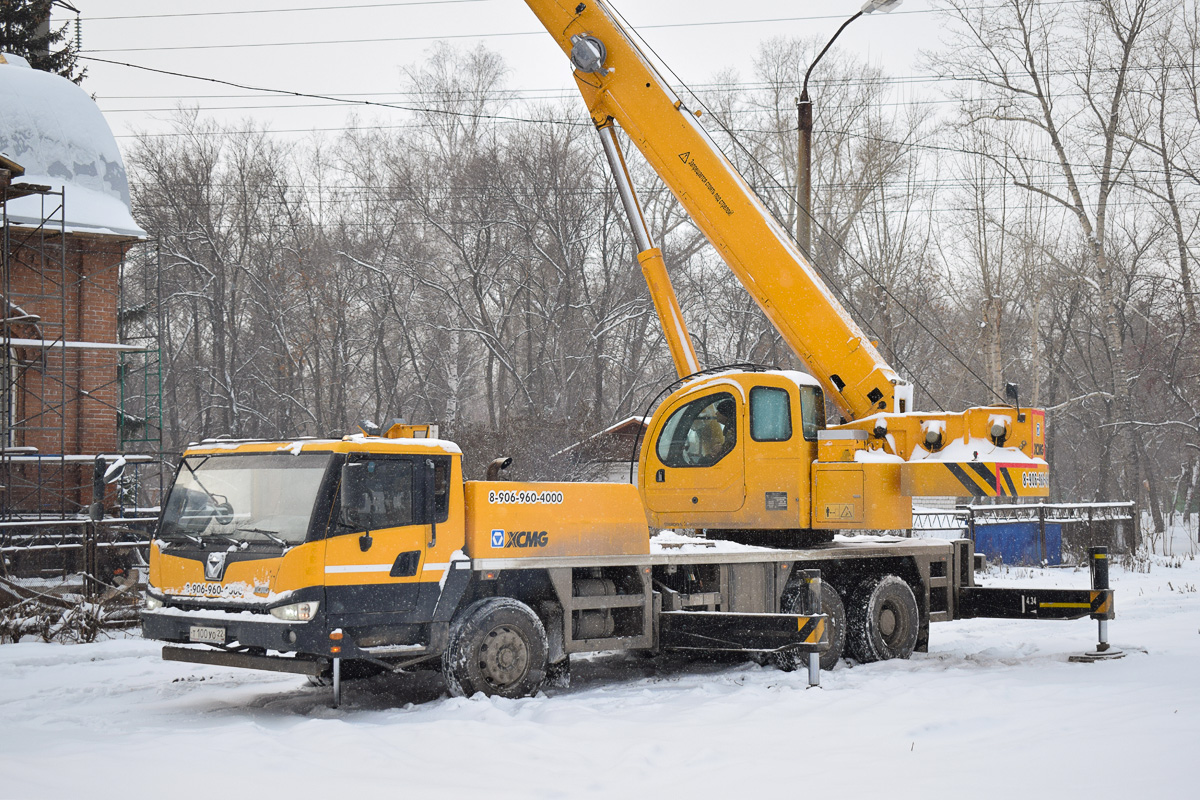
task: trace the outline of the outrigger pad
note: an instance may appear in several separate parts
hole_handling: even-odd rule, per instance
[[[1070,656],[1068,660],[1075,663],[1093,663],[1098,661],[1118,659],[1123,657],[1127,654],[1123,650],[1114,649],[1107,645],[1105,645],[1103,650],[1099,649],[1082,654]]]

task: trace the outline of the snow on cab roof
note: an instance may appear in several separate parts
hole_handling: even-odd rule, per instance
[[[214,451],[258,453],[288,452],[296,456],[302,452],[345,451],[350,444],[367,444],[380,447],[380,452],[410,450],[430,450],[452,455],[461,455],[461,450],[457,444],[449,440],[425,438],[390,438],[353,434],[338,439],[309,437],[290,440],[211,438],[189,444],[187,450],[199,453]]]
[[[101,111],[84,90],[62,76],[30,68],[25,59],[5,53],[0,57],[0,152],[25,168],[21,182],[51,186],[55,190],[64,190],[64,220],[67,231],[145,238],[147,234],[132,218],[128,181],[124,163],[112,133]],[[43,218],[43,197],[33,195],[8,201],[7,206],[9,221],[16,225],[41,225]]]
[[[774,369],[757,369],[749,370],[733,366],[727,369],[721,369],[691,377],[681,383],[677,392],[708,382],[716,383],[731,376],[748,374],[780,376],[795,383],[799,386],[810,386],[819,387],[820,383],[816,378],[808,374],[796,370]]]

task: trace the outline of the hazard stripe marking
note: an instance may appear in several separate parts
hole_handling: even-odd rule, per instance
[[[1089,605],[1092,613],[1105,614],[1109,613],[1112,596],[1107,592],[1098,592],[1092,592],[1091,601]]]
[[[981,488],[958,464],[952,463],[946,463],[945,466],[956,479],[975,497],[987,496],[986,491]]]
[[[1001,494],[1000,488],[997,477],[985,464],[977,462],[968,462],[968,466],[985,481],[986,485],[990,487],[995,487],[996,494]]]
[[[806,643],[819,643],[823,637],[825,626],[825,622],[823,618],[800,617],[798,620],[798,628],[802,641]]]
[[[1003,475],[1004,479],[1009,491],[1010,496],[1017,496],[1018,493],[1008,467],[1003,467],[998,469],[998,473]]]

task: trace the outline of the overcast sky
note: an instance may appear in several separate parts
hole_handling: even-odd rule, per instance
[[[570,97],[576,93],[565,58],[522,0],[173,0],[71,0],[82,13],[84,55],[258,87],[395,102],[412,101],[398,93],[401,88],[400,66],[421,61],[438,38],[469,48],[481,42],[502,54],[511,69],[507,84],[525,97]],[[737,68],[744,79],[751,76],[751,57],[759,42],[774,35],[828,37],[861,6],[861,0],[740,0],[734,2],[711,0],[617,0],[616,6],[687,84],[703,84],[722,68]],[[90,60],[84,87],[95,96],[122,144],[133,131],[161,132],[177,104],[198,105],[206,115],[231,122],[251,119],[290,136],[317,129],[339,129],[353,109],[325,102],[275,96]],[[892,75],[914,75],[919,48],[937,46],[943,18],[924,0],[906,0],[895,12],[859,18],[840,38],[837,46],[885,67]],[[383,123],[403,112],[357,109],[362,118]],[[74,20],[57,9],[56,20]],[[924,83],[904,91],[925,91]]]

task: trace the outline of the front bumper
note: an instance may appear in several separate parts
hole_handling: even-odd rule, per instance
[[[141,615],[143,636],[148,639],[179,643],[191,643],[191,627],[217,628],[224,631],[224,641],[218,644],[224,647],[255,648],[266,650],[322,655],[327,653],[329,644],[325,615],[321,612],[308,622],[287,622],[278,620],[268,614],[256,614],[246,611],[230,613],[214,610],[185,610],[169,607],[152,611],[144,610]]]
[[[218,650],[207,648],[183,647],[166,644],[163,648],[162,656],[164,660],[204,664],[218,666],[255,669],[306,675],[313,677],[321,677],[326,673],[329,664],[328,660],[296,657],[273,656]]]

